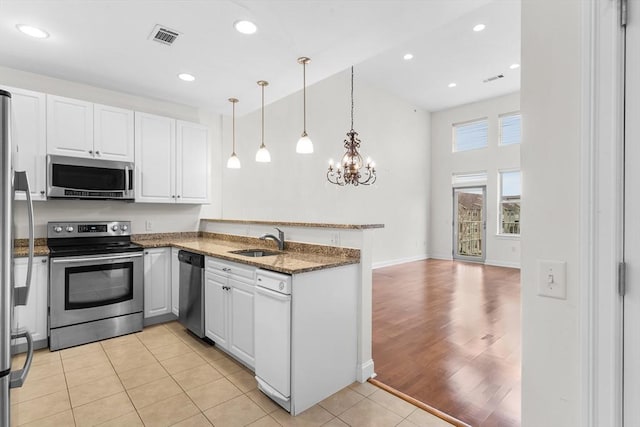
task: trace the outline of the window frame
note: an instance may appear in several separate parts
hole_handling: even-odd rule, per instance
[[[521,209],[522,193],[522,173],[520,168],[511,168],[507,169],[498,169],[498,189],[497,208],[498,212],[497,219],[497,236],[503,238],[511,238],[516,239],[520,237],[521,229],[520,214],[518,217],[518,233],[505,233],[503,230],[503,204],[509,201],[503,194],[503,174],[508,173],[518,172],[520,177],[520,189],[517,202]],[[512,202],[516,200],[511,198]],[[514,196],[506,196],[510,198]]]
[[[503,113],[498,116],[498,127],[499,131],[498,140],[498,147],[518,146],[522,143],[522,116],[521,111],[512,111],[514,112]],[[518,141],[519,142],[507,144],[503,143],[503,118],[507,117],[511,117],[514,116],[520,116],[520,133]]]
[[[485,149],[489,146],[489,117],[482,117],[476,119],[460,122],[452,123],[452,153],[460,153],[474,151],[478,150]],[[486,125],[486,135],[485,144],[482,146],[465,150],[461,150],[457,149],[456,127],[462,126],[484,122]]]

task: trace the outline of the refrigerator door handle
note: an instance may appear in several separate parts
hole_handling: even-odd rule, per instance
[[[11,336],[12,339],[25,338],[27,342],[27,356],[23,368],[19,370],[13,371],[10,374],[10,388],[15,388],[22,387],[25,381],[30,369],[33,357],[33,342],[31,334],[25,329],[20,330],[12,333]]]
[[[16,171],[15,174],[14,187],[14,191],[25,191],[28,211],[29,229],[28,254],[28,264],[26,280],[26,287],[14,287],[14,306],[26,305],[30,289],[34,254],[34,223],[33,204],[27,174],[23,171]]]

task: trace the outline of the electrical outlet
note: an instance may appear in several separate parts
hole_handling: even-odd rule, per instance
[[[331,244],[334,245],[338,246],[340,243],[340,234],[338,233],[332,233],[331,236]]]
[[[153,231],[153,224],[151,220],[146,220],[145,223],[145,230],[148,231]]]
[[[560,299],[566,299],[566,262],[560,261],[538,260],[538,295],[543,296]]]

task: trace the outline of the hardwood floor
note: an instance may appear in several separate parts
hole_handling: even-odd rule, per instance
[[[496,426],[509,427],[520,425],[520,366],[521,362],[520,317],[520,270],[453,261],[426,260],[373,270],[373,356],[378,380],[412,397],[473,426],[484,427]]]

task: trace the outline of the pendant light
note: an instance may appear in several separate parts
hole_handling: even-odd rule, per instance
[[[346,151],[340,162],[336,165],[330,159],[328,171],[326,175],[329,182],[339,186],[351,185],[355,186],[362,185],[372,185],[376,180],[375,163],[368,158],[366,166],[358,150],[361,144],[358,134],[354,129],[353,123],[354,111],[354,102],[353,89],[354,73],[352,65],[351,70],[351,129],[347,133],[348,139],[344,139],[344,147]]]
[[[271,162],[271,156],[264,143],[264,88],[268,85],[268,81],[261,80],[256,83],[261,86],[262,92],[262,135],[261,144],[258,151],[257,151],[255,160],[258,162]]]
[[[232,117],[232,153],[227,163],[227,168],[233,169],[237,169],[241,168],[241,163],[235,152],[235,104],[240,101],[235,98],[231,98],[227,99],[232,103],[232,112],[233,110]]]
[[[306,131],[306,64],[310,63],[310,58],[306,57],[301,57],[296,61],[303,66],[303,131],[300,138],[297,143],[296,148],[296,153],[307,154],[313,153],[313,144]]]

